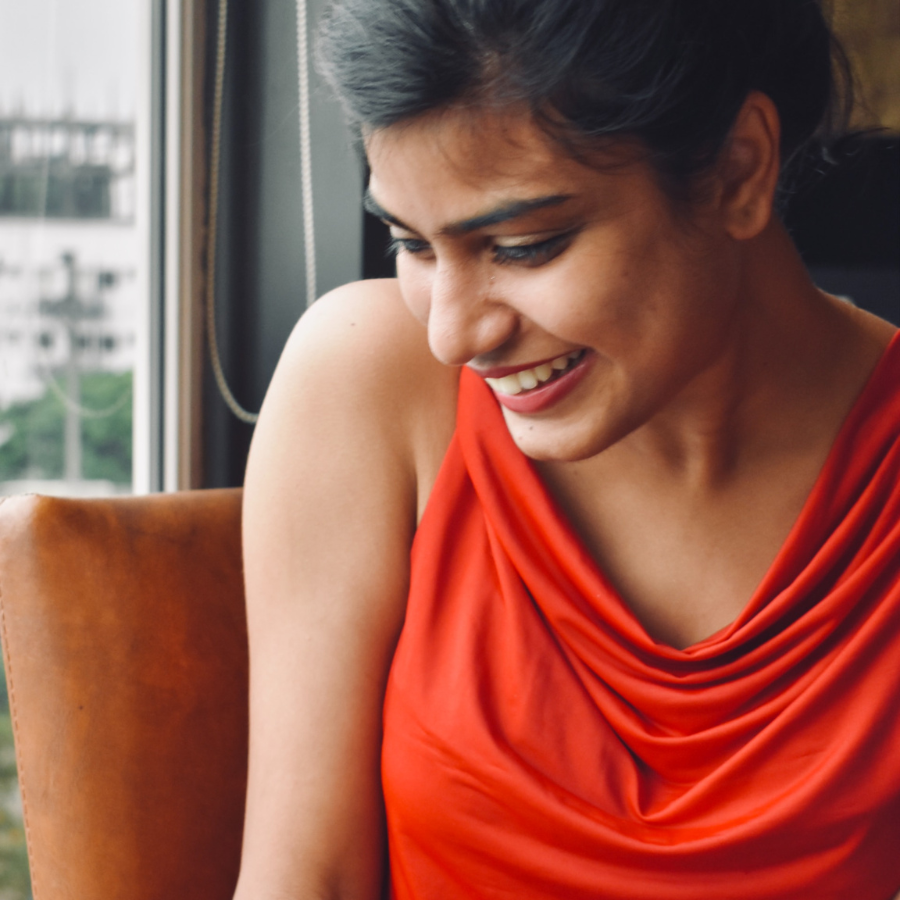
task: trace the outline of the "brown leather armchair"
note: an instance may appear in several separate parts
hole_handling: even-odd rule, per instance
[[[0,500],[0,616],[35,900],[228,900],[232,895],[239,867],[247,756],[247,647],[240,549],[240,490],[95,500],[69,500],[29,496]]]

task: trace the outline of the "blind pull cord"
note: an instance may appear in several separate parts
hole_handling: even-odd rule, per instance
[[[228,384],[222,365],[216,329],[216,259],[218,228],[222,115],[227,37],[228,0],[219,0],[210,171],[209,220],[207,239],[207,267],[206,290],[207,333],[212,367],[219,391],[229,409],[239,420],[251,424],[256,423],[259,414],[248,411],[237,401]],[[304,251],[306,263],[306,307],[310,306],[316,299],[316,271],[311,160],[307,9],[307,0],[297,0],[297,46],[299,102],[299,125]]]

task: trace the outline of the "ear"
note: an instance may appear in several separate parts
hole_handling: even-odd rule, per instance
[[[767,95],[754,90],[747,97],[737,117],[728,141],[722,152],[718,167],[718,194],[720,210],[727,233],[736,240],[745,240],[755,237],[767,227],[771,219],[780,166],[780,120],[775,104]]]

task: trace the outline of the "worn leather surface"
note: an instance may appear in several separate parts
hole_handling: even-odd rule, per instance
[[[25,812],[35,900],[159,900],[173,898],[224,900],[232,896],[239,865],[247,755],[247,648],[240,550],[240,490],[94,500],[17,497],[0,502],[0,607],[4,650]]]

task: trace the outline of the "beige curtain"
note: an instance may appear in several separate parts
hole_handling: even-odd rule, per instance
[[[900,133],[900,2],[896,0],[833,0],[834,25],[854,64],[859,81],[861,101],[857,124],[864,126],[880,125]]]

